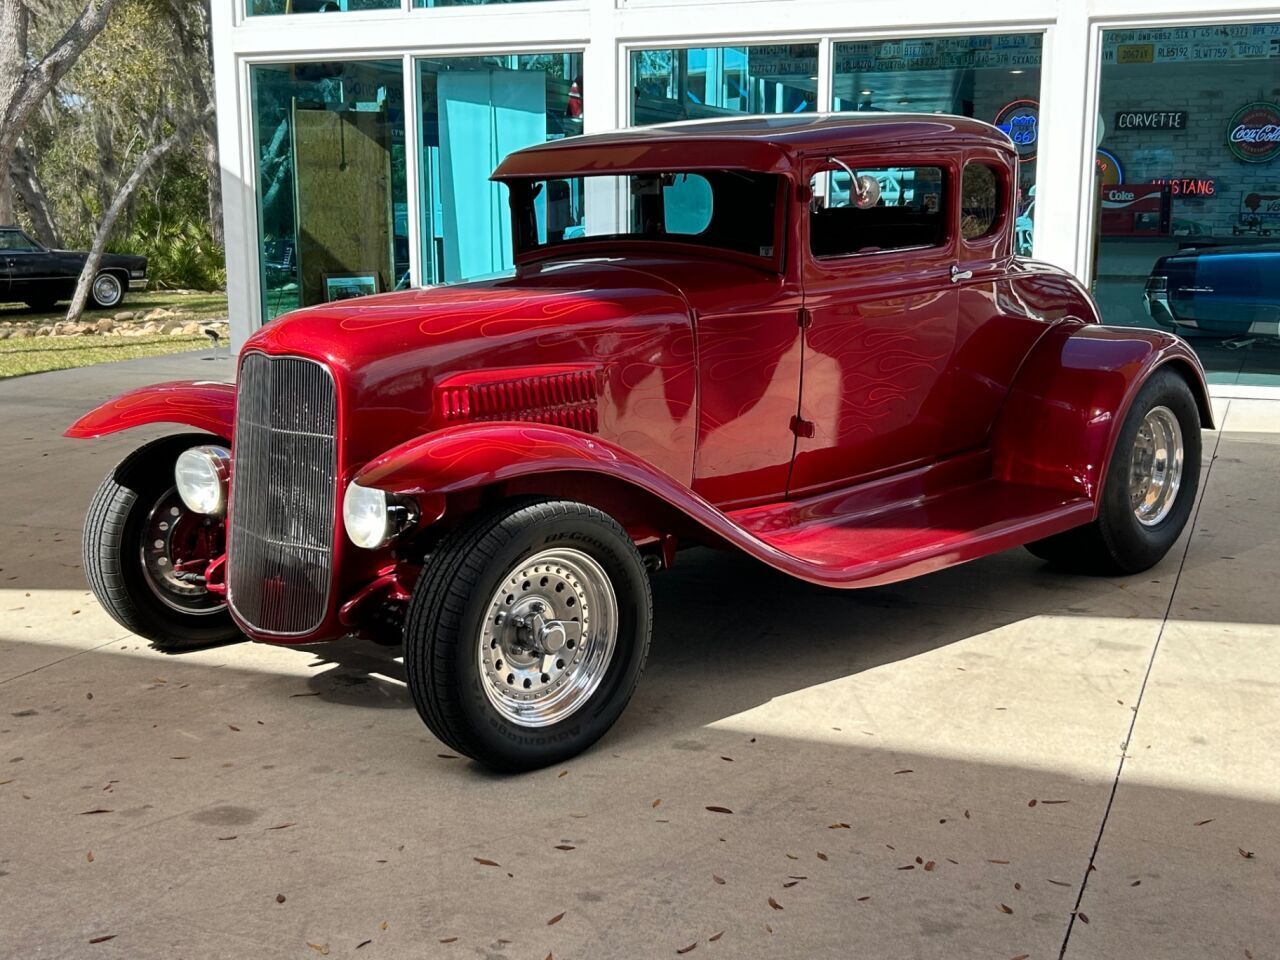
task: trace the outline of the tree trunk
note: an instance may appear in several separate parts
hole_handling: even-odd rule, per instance
[[[81,318],[87,303],[91,286],[100,266],[107,242],[117,221],[128,205],[136,190],[147,175],[166,154],[188,141],[196,124],[204,122],[204,114],[193,124],[181,124],[169,135],[146,150],[139,158],[132,172],[117,191],[95,233],[89,253],[77,283],[75,293],[66,316],[68,321],[76,321]]]
[[[28,49],[30,14],[25,0],[0,0],[0,225],[15,222],[13,181],[6,175],[13,163],[19,140],[29,120],[52,88],[74,65],[81,54],[106,25],[109,15],[120,0],[90,0],[47,55],[34,63]]]
[[[52,209],[30,153],[21,142],[17,147],[11,170],[11,184],[30,221],[37,238],[48,247],[58,248],[61,244]]]

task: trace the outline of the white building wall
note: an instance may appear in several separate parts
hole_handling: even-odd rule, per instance
[[[584,131],[605,131],[626,123],[630,108],[629,53],[637,48],[808,41],[819,42],[819,108],[830,102],[831,41],[841,40],[1044,31],[1034,254],[1086,277],[1091,258],[1093,167],[1102,30],[1113,28],[1277,19],[1280,13],[1272,0],[1026,0],[1018,5],[958,4],[951,0],[861,0],[731,0],[569,0],[413,10],[407,0],[400,10],[321,15],[244,17],[241,0],[221,0],[213,5],[216,86],[228,249],[228,284],[233,342],[238,347],[260,323],[256,210],[247,70],[253,62],[404,57],[409,88],[413,57],[581,50],[584,55]],[[409,196],[411,255],[418,268],[416,180],[411,156]],[[413,145],[416,119],[410,106],[405,137]]]

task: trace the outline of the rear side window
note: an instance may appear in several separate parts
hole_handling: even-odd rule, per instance
[[[999,216],[1000,204],[1000,182],[998,172],[986,163],[972,162],[966,165],[963,172],[961,200],[961,234],[967,240],[976,240],[991,235]]]
[[[810,242],[815,257],[833,257],[942,246],[947,242],[945,172],[936,166],[852,168],[856,183],[848,171],[838,168],[821,171],[811,181]]]

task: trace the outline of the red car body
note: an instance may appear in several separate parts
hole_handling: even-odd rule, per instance
[[[350,482],[416,498],[422,547],[495,499],[541,493],[585,502],[614,517],[655,564],[669,565],[682,543],[728,544],[798,578],[833,587],[863,587],[912,577],[1092,522],[1118,431],[1139,388],[1158,369],[1173,369],[1190,384],[1204,426],[1212,419],[1200,362],[1178,337],[1156,331],[1102,326],[1090,296],[1068,272],[1012,252],[1017,152],[1005,136],[986,124],[951,116],[802,118],[674,125],[555,142],[510,155],[493,176],[508,184],[592,174],[741,169],[778,176],[776,239],[763,259],[650,239],[586,239],[518,251],[512,277],[368,297],[300,310],[263,327],[242,348],[241,363],[255,355],[313,360],[332,378],[336,401],[333,473],[326,476],[328,553],[322,615],[294,629],[270,629],[245,613],[251,599],[231,592],[231,611],[246,635],[276,643],[310,643],[362,629],[408,596],[423,561],[420,551],[358,549],[345,537],[339,503]],[[822,260],[811,253],[811,176],[837,154],[856,167],[928,162],[957,184],[967,163],[982,162],[998,175],[1000,204],[993,229],[974,241],[962,237],[958,191],[950,190],[945,241],[936,246]],[[67,435],[97,437],[152,421],[186,424],[225,440],[237,457],[237,396],[231,384],[167,383],[129,393],[84,416]],[[209,564],[210,590],[237,560],[236,481],[232,467],[230,553]],[[259,583],[265,592],[290,590],[288,573]]]

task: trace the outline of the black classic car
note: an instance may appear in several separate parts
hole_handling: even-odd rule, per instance
[[[88,256],[86,252],[48,249],[16,226],[0,226],[0,302],[24,302],[34,309],[47,310],[62,300],[68,300],[73,296],[77,281]],[[91,303],[100,309],[118,306],[131,286],[142,288],[146,282],[147,258],[143,256],[108,254],[104,255],[90,290]]]
[[[1160,259],[1154,265],[1144,289],[1144,303],[1149,316],[1158,323],[1184,334],[1197,332],[1222,336],[1280,336],[1280,244],[1267,243],[1249,246],[1239,245],[1186,249]]]

